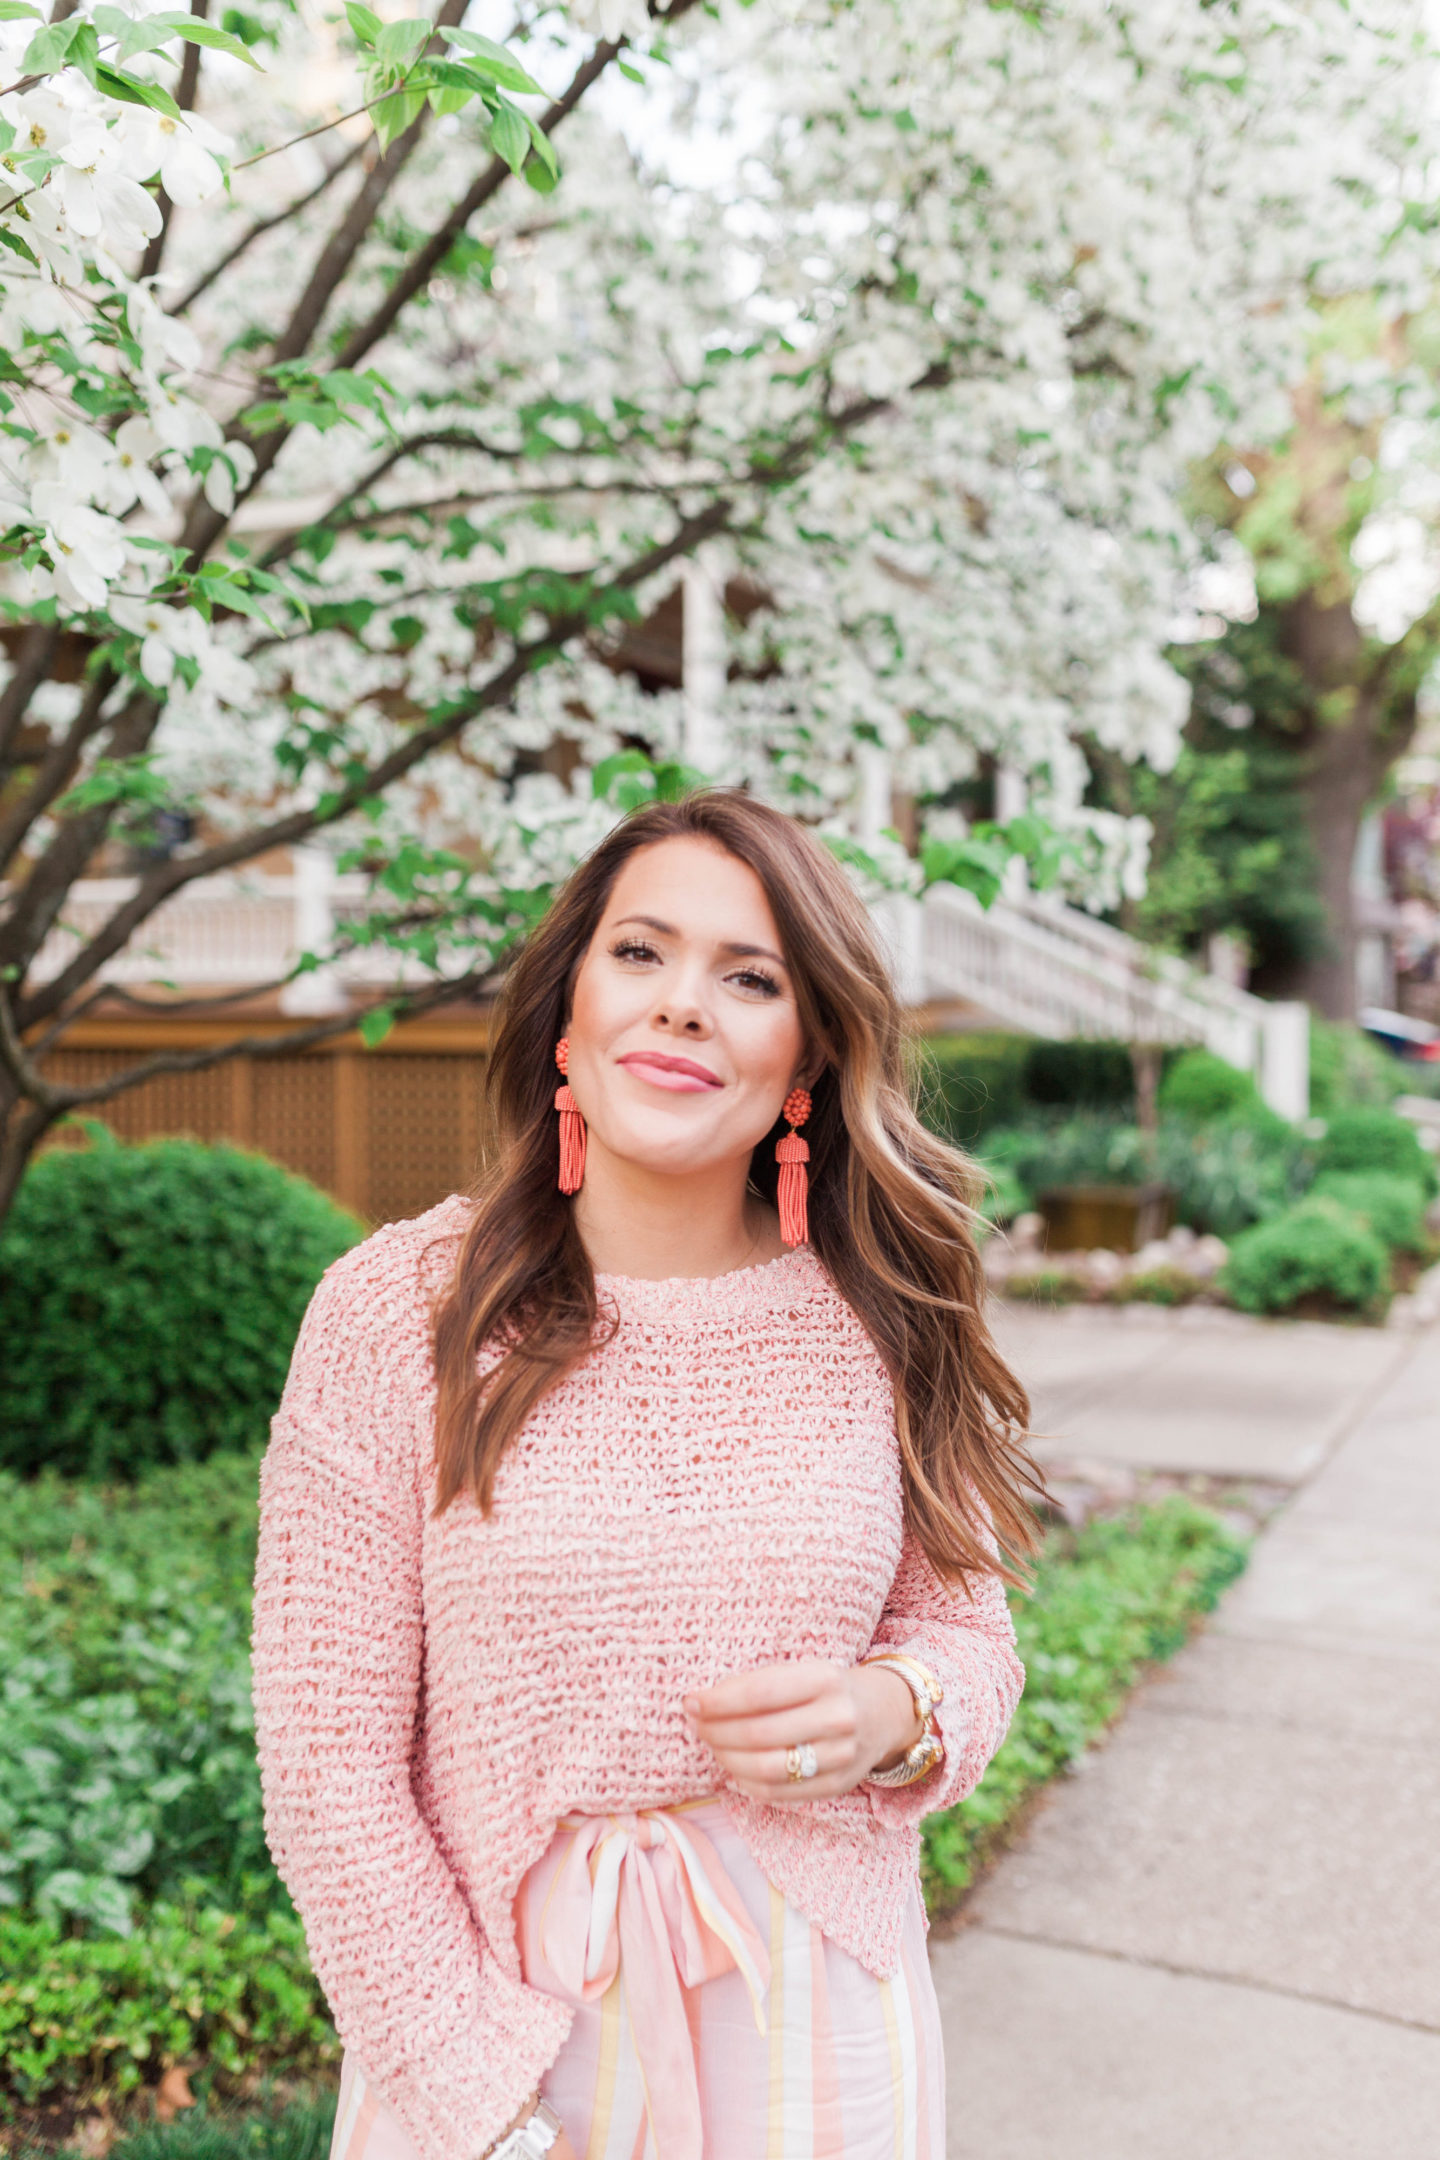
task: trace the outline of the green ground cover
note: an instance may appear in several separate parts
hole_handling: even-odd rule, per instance
[[[333,2078],[339,2051],[293,1910],[264,1848],[248,1678],[249,1601],[256,1521],[256,1458],[253,1453],[146,1471],[133,1483],[91,1486],[48,1474],[28,1483],[0,1473],[0,2116],[59,2102],[90,2106],[102,2092],[121,2112],[173,2062],[188,2065],[205,2109],[274,2072],[296,2081]],[[1034,1786],[1077,1755],[1112,1716],[1146,1660],[1169,1653],[1244,1557],[1213,1515],[1173,1499],[1079,1532],[1051,1531],[1032,1595],[1014,1601],[1030,1683],[1012,1733],[976,1796],[926,1825],[926,1889],[937,1908],[963,1888],[987,1843]],[[200,2111],[116,2146],[126,2160],[307,2160],[318,2132],[303,2107],[293,2123],[261,2115],[227,2123]]]
[[[1050,1532],[1030,1596],[1011,1595],[1019,1645],[1027,1670],[1027,1686],[1006,1739],[974,1794],[956,1806],[929,1818],[923,1826],[922,1877],[932,1915],[954,1905],[1035,1790],[1078,1758],[1112,1721],[1147,1664],[1171,1656],[1245,1563],[1248,1547],[1212,1513],[1179,1496],[1091,1522],[1078,1532],[1060,1527]]]

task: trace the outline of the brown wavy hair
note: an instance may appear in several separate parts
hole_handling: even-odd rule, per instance
[[[810,1246],[871,1337],[893,1383],[907,1520],[940,1576],[955,1581],[992,1570],[1018,1582],[1018,1563],[1035,1547],[1042,1480],[1024,1445],[1030,1410],[1024,1389],[999,1354],[984,1320],[985,1285],[972,1226],[980,1182],[972,1163],[918,1120],[903,1019],[869,915],[834,857],[794,820],[735,790],[701,790],[677,802],[652,802],[626,817],[573,872],[508,972],[485,1081],[496,1145],[471,1192],[474,1213],[435,1311],[437,1515],[466,1489],[488,1514],[500,1460],[534,1408],[607,1334],[592,1270],[567,1198],[559,1192],[553,1046],[566,1027],[574,981],[622,866],[641,849],[676,837],[708,842],[748,865],[764,885],[792,977],[807,1048],[824,1062],[811,1091]],[[780,1119],[752,1155],[751,1185],[773,1202]]]

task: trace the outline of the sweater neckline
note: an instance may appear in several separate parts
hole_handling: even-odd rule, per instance
[[[596,1270],[594,1279],[599,1297],[617,1308],[622,1317],[670,1323],[721,1317],[728,1319],[770,1315],[816,1294],[826,1278],[821,1264],[809,1247],[799,1247],[770,1260],[713,1276],[640,1278]]]

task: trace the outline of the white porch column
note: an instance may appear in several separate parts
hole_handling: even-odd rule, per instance
[[[888,891],[871,902],[871,917],[886,952],[897,997],[905,1004],[919,1004],[926,995],[923,910],[921,901],[908,893]],[[863,740],[857,741],[853,750],[858,779],[853,821],[855,837],[862,847],[872,848],[893,825],[893,762],[891,753],[883,745]]]
[[[686,763],[709,775],[723,768],[728,747],[723,711],[726,676],[726,646],[722,591],[712,558],[704,548],[685,562],[683,576],[682,695],[683,702],[682,755]]]
[[[1025,772],[1018,766],[1003,762],[996,766],[994,790],[994,822],[1003,825],[1025,814],[1028,808],[1028,790]],[[1027,865],[1016,855],[1006,865],[1001,889],[1003,898],[1021,900],[1029,890]]]
[[[334,926],[332,898],[334,874],[332,857],[324,848],[299,846],[291,849],[293,892],[292,958],[304,951],[325,952],[333,942]],[[324,1016],[344,1011],[349,1001],[334,967],[323,966],[293,979],[279,994],[280,1009],[288,1015]]]
[[[1276,1001],[1265,1004],[1261,1050],[1260,1091],[1268,1105],[1286,1119],[1298,1121],[1309,1117],[1310,1103],[1309,1044],[1310,1016],[1308,1006],[1300,1001]]]

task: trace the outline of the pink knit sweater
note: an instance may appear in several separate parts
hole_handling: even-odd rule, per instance
[[[539,1405],[502,1467],[488,1521],[466,1495],[432,1521],[434,1386],[426,1301],[452,1262],[468,1204],[457,1195],[418,1219],[382,1228],[328,1269],[306,1312],[263,1466],[253,1631],[254,1697],[268,1839],[341,2034],[428,2160],[476,2160],[561,2049],[573,2012],[523,1983],[511,1909],[515,1889],[563,1813],[662,1806],[719,1789],[746,1845],[786,1898],[878,1976],[897,1964],[902,1906],[917,1868],[919,1818],[969,1792],[1001,1740],[1024,1679],[1002,1590],[991,1578],[974,1603],[940,1583],[904,1528],[891,1387],[868,1336],[808,1249],[716,1279],[597,1279],[622,1318],[618,1332]],[[911,1648],[943,1678],[946,1762],[917,1786],[774,1808],[729,1788],[682,1714],[684,1691],[772,1661],[815,1656],[850,1663],[879,1645]]]

